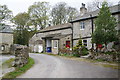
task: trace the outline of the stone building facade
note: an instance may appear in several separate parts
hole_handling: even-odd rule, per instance
[[[58,54],[60,49],[68,48],[71,49],[75,46],[80,38],[82,39],[82,43],[89,49],[91,49],[93,46],[95,50],[95,44],[90,43],[92,42],[91,34],[94,32],[95,28],[95,26],[94,22],[98,15],[99,11],[99,10],[94,11],[90,12],[87,12],[87,7],[86,9],[85,4],[82,3],[82,7],[80,9],[80,15],[77,16],[76,19],[73,20],[69,23],[53,26],[50,26],[42,30],[41,30],[34,35],[30,40],[30,47],[36,45],[33,45],[33,41],[34,42],[38,40],[42,40],[43,42],[43,51],[46,52],[52,52],[54,54]],[[118,4],[119,5],[115,5],[110,7],[110,12],[111,10],[112,16],[114,16],[118,22],[119,21],[120,21],[120,5]],[[109,45],[108,43],[108,49],[111,49],[113,44],[114,43],[110,43]],[[116,29],[119,30],[120,30],[120,24],[118,23]]]
[[[80,9],[82,15],[79,15],[75,20],[71,21],[73,28],[73,45],[74,47],[80,38],[81,38],[84,45],[89,49],[93,48],[92,47],[92,46],[96,47],[94,46],[96,45],[92,45],[91,40],[92,39],[91,36],[92,32],[96,29],[95,28],[94,22],[98,15],[99,11],[99,10],[94,11],[90,12],[85,11],[88,9],[86,7],[85,9],[85,4],[82,4],[82,7]],[[120,21],[120,5],[117,5],[110,7],[110,10],[112,14],[116,19],[118,21]],[[120,25],[118,22],[116,29],[119,30],[120,30]],[[108,48],[111,48],[113,43],[110,43],[108,46]]]
[[[3,53],[10,53],[10,48],[13,43],[13,30],[9,27],[11,26],[4,25],[6,26],[0,26],[0,54]]]
[[[72,25],[69,23],[65,23],[67,24],[63,24],[54,26],[50,26],[42,30],[41,30],[38,32],[31,38],[30,43],[31,43],[37,40],[42,40],[43,42],[43,52],[49,52],[54,54],[58,54],[59,50],[60,49],[67,48],[71,49],[72,47]]]

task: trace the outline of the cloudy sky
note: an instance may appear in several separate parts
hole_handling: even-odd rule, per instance
[[[0,4],[2,5],[6,4],[4,5],[7,5],[10,10],[12,10],[14,15],[15,15],[21,12],[27,12],[28,7],[34,3],[34,2],[43,1],[49,2],[51,6],[52,6],[59,2],[65,2],[70,6],[77,8],[79,11],[79,9],[81,5],[81,3],[85,3],[86,4],[92,2],[92,0],[0,0]],[[120,0],[106,0],[112,2],[113,4],[117,4]]]

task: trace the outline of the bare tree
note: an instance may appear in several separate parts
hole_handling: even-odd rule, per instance
[[[66,23],[70,21],[75,17],[77,12],[78,12],[77,9],[73,8],[74,7],[66,6],[68,5],[64,2],[60,2],[56,4],[52,9],[51,13],[53,25],[61,24]]]
[[[95,0],[92,2],[87,3],[87,6],[88,12],[94,11],[101,8],[102,6],[102,2],[103,4],[104,0]],[[113,5],[113,3],[108,1],[105,2],[107,2],[109,7]]]
[[[69,7],[67,9],[67,13],[68,17],[67,15],[67,21],[70,22],[71,21],[77,16],[78,12],[76,9],[77,8]]]
[[[53,8],[51,13],[52,19],[52,21],[54,25],[61,24],[66,22],[65,18],[66,12],[66,3],[64,2],[59,2],[61,3],[57,3]]]

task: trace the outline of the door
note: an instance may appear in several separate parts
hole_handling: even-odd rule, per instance
[[[66,41],[66,48],[70,48],[70,41]]]
[[[58,54],[58,40],[52,40],[52,53],[54,54]]]

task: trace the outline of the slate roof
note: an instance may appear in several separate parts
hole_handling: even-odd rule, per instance
[[[44,37],[42,37],[43,39],[48,38],[56,39],[60,39],[68,36],[72,34],[64,34],[58,33],[56,34],[49,34]]]
[[[38,33],[41,32],[49,31],[62,29],[69,28],[73,27],[72,26],[72,24],[70,23],[64,23],[66,24],[62,24],[53,26],[46,27],[46,28],[39,31]]]
[[[0,27],[0,33],[13,33],[13,30],[9,27],[11,26],[5,25],[1,26]]]
[[[37,40],[33,43],[36,44],[43,44],[43,41],[41,40]]]
[[[80,16],[80,15],[75,18],[77,19],[72,20],[71,23],[84,20],[92,18],[90,16],[91,13],[93,18],[94,18],[98,16],[99,10],[96,10],[91,12],[86,13],[82,16]],[[112,14],[116,13],[120,13],[120,4],[116,5],[112,6],[111,5],[110,10]]]

